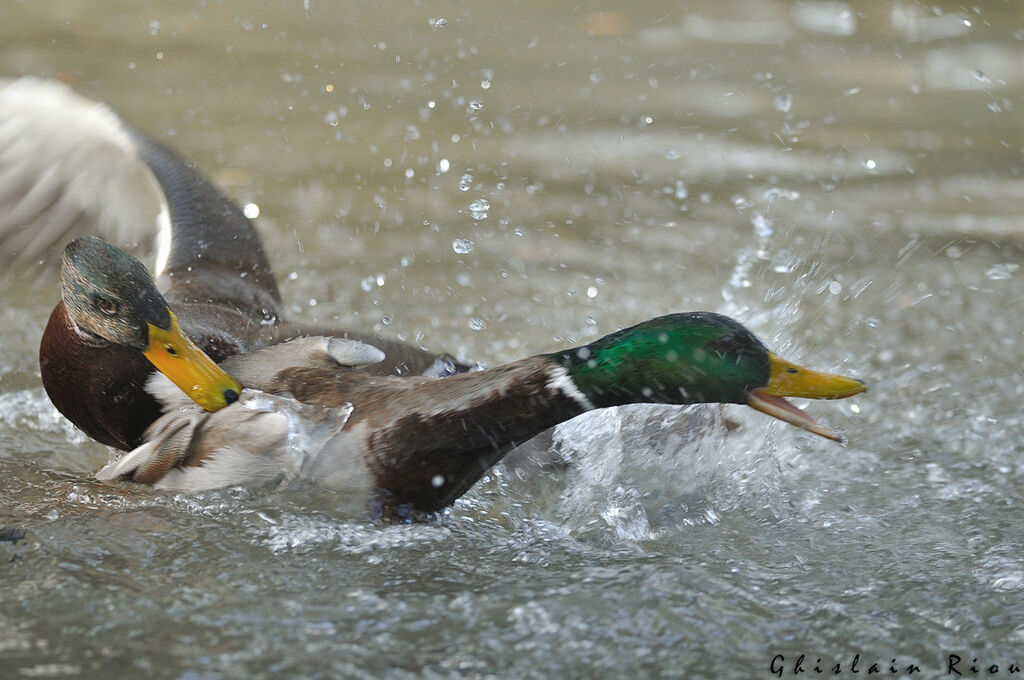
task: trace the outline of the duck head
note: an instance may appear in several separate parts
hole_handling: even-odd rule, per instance
[[[92,344],[109,343],[137,349],[187,395],[206,410],[214,411],[236,401],[241,390],[239,383],[214,363],[181,329],[176,316],[156,287],[146,268],[136,259],[98,238],[83,237],[69,243],[64,250],[61,265],[61,296],[67,313],[76,331]]]
[[[746,404],[769,415],[827,438],[841,442],[842,437],[790,403],[785,398],[841,399],[861,393],[867,388],[861,380],[810,370],[782,359],[771,353],[759,339],[739,323],[725,316],[706,312],[696,312],[663,316],[604,337],[591,344],[562,354],[562,361],[576,385],[595,407],[638,402],[684,404],[717,402]]]

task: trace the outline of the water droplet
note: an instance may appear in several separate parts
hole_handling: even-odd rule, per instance
[[[597,288],[595,286],[591,286],[587,288],[587,293],[586,293],[588,298],[594,298],[597,296],[598,292]]]
[[[671,148],[666,151],[665,156],[666,160],[675,160],[679,159],[682,155],[675,149]]]
[[[384,285],[386,278],[382,272],[374,275],[368,276],[363,278],[360,283],[361,288],[366,292],[370,292],[375,287],[381,287]]]
[[[842,290],[842,285],[837,281],[833,281],[829,283],[828,289],[831,294],[835,295],[839,294]]]
[[[475,331],[479,331],[486,328],[486,323],[484,320],[477,317],[473,317],[469,320],[468,324],[471,329]]]
[[[243,213],[247,218],[252,219],[259,217],[260,213],[260,209],[257,203],[250,202],[246,204],[243,208]]]
[[[455,253],[462,254],[467,254],[472,252],[474,248],[474,244],[472,240],[463,238],[457,238],[452,241],[452,247]]]
[[[469,204],[469,210],[472,217],[476,220],[482,220],[488,217],[490,205],[488,200],[480,197]]]
[[[484,106],[483,100],[478,99],[474,99],[469,101],[468,106],[468,110],[472,112],[480,111]]]
[[[448,159],[442,157],[437,165],[437,169],[438,173],[442,174],[447,173],[450,169],[450,163]]]
[[[755,233],[760,237],[764,238],[772,235],[773,231],[773,225],[772,221],[760,213],[755,213],[752,219],[752,223]]]
[[[292,281],[297,280],[299,276],[298,272],[294,271],[293,271],[288,274],[288,280]]]
[[[786,94],[782,95],[779,95],[774,98],[774,105],[777,110],[784,113],[789,113],[792,107],[793,99],[792,94]]]
[[[877,167],[877,162],[872,159],[868,159],[863,162],[864,167],[869,170],[875,170]]]
[[[490,89],[491,85],[492,84],[490,80],[484,79],[483,81],[482,79],[481,84],[480,83],[481,88],[485,90]]]
[[[1010,279],[1019,269],[1019,264],[1015,263],[997,263],[988,268],[985,273],[986,277],[991,280],[1003,280]]]
[[[446,18],[442,17],[436,17],[429,19],[429,25],[433,28],[437,29],[441,29],[447,26],[448,22]]]
[[[407,179],[411,179],[414,177],[415,173],[414,169],[410,168],[408,168],[404,171],[404,175]]]
[[[431,482],[433,487],[438,488],[444,485],[445,480],[443,475],[439,474],[435,474],[432,478]]]
[[[459,190],[464,192],[469,191],[472,186],[473,181],[473,177],[470,173],[466,173],[461,176],[459,180],[458,185]]]
[[[688,196],[688,190],[686,186],[682,180],[676,180],[675,186],[674,197],[678,200],[685,200]]]

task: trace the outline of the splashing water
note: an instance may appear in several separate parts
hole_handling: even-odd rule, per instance
[[[478,198],[469,204],[469,211],[474,220],[484,220],[489,216],[490,204],[488,200],[484,198]]]

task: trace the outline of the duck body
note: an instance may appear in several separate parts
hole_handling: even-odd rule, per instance
[[[265,483],[298,476],[336,489],[377,515],[396,516],[442,509],[463,494],[509,450],[554,425],[583,413],[588,407],[563,386],[566,370],[547,357],[532,357],[492,369],[442,378],[372,375],[356,370],[342,352],[330,349],[336,338],[308,337],[227,359],[222,365],[247,386],[238,402],[212,413],[198,408],[161,376],[151,378],[150,389],[162,402],[166,413],[147,431],[145,444],[108,465],[98,476],[102,479],[125,478],[161,489],[194,492],[238,484]]]
[[[239,208],[177,154],[129,124],[104,105],[82,98],[61,83],[28,78],[0,83],[0,191],[0,262],[13,267],[44,260],[52,245],[81,229],[114,235],[122,242],[156,239],[155,283],[188,337],[214,361],[303,336],[316,334],[362,339],[387,350],[386,359],[366,369],[378,373],[443,375],[469,369],[450,357],[377,336],[289,321],[284,313],[281,295],[258,233]],[[140,354],[81,328],[64,292],[51,314],[40,347],[40,371],[47,395],[64,416],[96,441],[125,450],[138,446],[143,432],[160,414],[160,405],[144,388],[155,367]]]
[[[42,382],[51,402],[70,421],[96,441],[124,451],[140,445],[144,431],[161,415],[162,405],[145,389],[146,381],[158,371],[153,364],[136,350],[83,333],[69,316],[65,303],[61,300],[52,311],[42,337],[39,357]],[[436,355],[386,338],[317,326],[286,323],[264,325],[241,313],[220,305],[186,303],[170,306],[181,321],[182,330],[215,362],[301,337],[323,335],[369,342],[388,350],[387,358],[362,370],[377,374],[404,374],[442,376],[463,372],[469,368],[447,355]]]
[[[373,375],[353,369],[377,358],[365,344],[321,337],[303,338],[225,360],[221,365],[247,387],[238,402],[212,413],[196,407],[160,375],[151,379],[149,389],[164,405],[165,414],[145,433],[146,444],[106,465],[97,475],[102,480],[125,479],[169,490],[193,492],[237,484],[264,483],[299,477],[335,488],[347,499],[377,515],[401,517],[440,510],[455,501],[511,449],[551,427],[595,408],[630,403],[690,404],[711,401],[755,403],[751,393],[772,384],[775,360],[754,336],[733,320],[712,313],[687,313],[657,318],[572,350],[526,358],[499,367],[447,377]],[[803,370],[809,381],[826,380],[835,399],[864,390],[859,381]],[[825,431],[801,412],[793,409],[789,422]]]

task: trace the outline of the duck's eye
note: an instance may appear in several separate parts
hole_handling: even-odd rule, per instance
[[[105,298],[100,298],[97,302],[97,307],[102,313],[108,316],[112,316],[116,315],[118,311],[118,304],[112,300]]]
[[[171,356],[177,356],[177,351],[173,345],[168,344],[164,346],[165,351]]]

